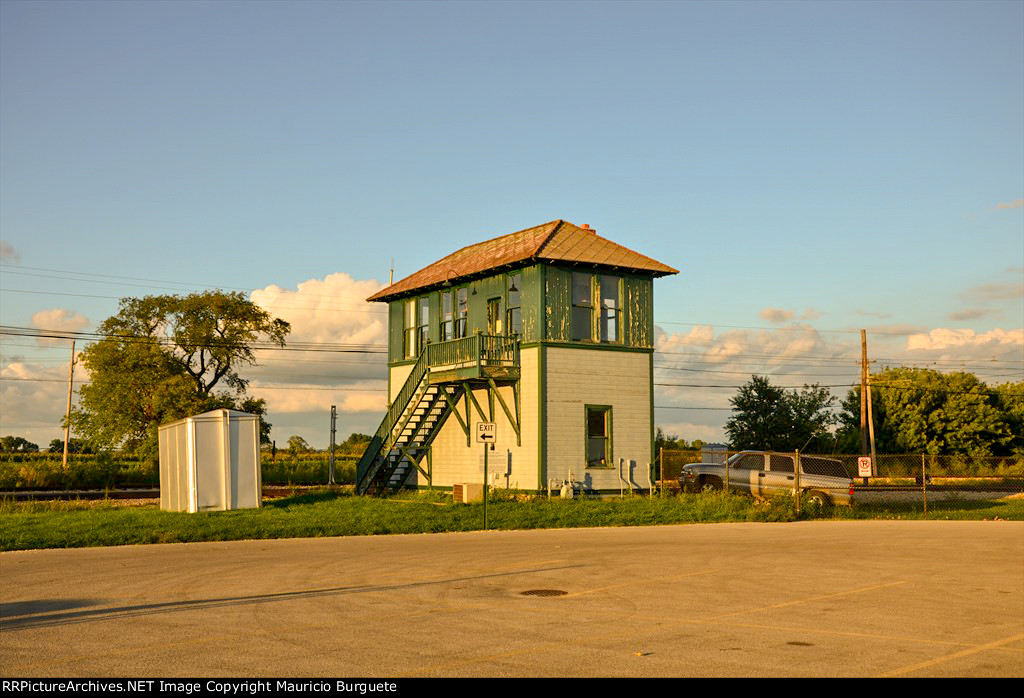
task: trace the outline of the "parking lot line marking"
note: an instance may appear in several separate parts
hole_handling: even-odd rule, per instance
[[[766,610],[783,608],[815,601],[871,591],[905,584],[908,583],[904,580],[899,581],[859,588],[846,591],[814,596],[775,604],[720,614],[706,618],[705,620],[711,620],[750,613],[760,612]]]
[[[998,648],[1004,645],[1024,639],[1024,634],[1020,634],[1003,639],[957,652],[903,667],[878,675],[878,679],[905,675],[919,670],[989,650]]]
[[[554,598],[561,599],[570,598],[625,586],[634,586],[639,583],[661,581],[676,579],[695,576],[712,573],[717,570],[711,569],[706,569],[677,575],[661,576],[640,579],[607,586],[570,593]]]

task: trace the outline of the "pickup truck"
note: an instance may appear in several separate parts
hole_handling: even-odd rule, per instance
[[[797,486],[794,465],[794,454],[758,451],[742,451],[728,458],[728,485],[730,489],[761,496],[775,493],[792,492]],[[805,493],[810,501],[824,507],[834,504],[851,505],[853,501],[853,481],[840,460],[816,456],[800,456],[800,490]],[[700,491],[721,489],[726,480],[726,463],[695,463],[683,466],[679,479],[680,485],[685,491]]]

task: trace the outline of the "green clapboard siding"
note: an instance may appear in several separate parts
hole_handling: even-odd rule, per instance
[[[570,271],[553,267],[548,267],[545,272],[546,282],[545,306],[546,324],[546,339],[557,341],[568,341],[570,334],[570,328],[569,324],[571,309],[571,283],[572,277]]]
[[[522,324],[522,339],[524,343],[534,342],[540,340],[543,302],[542,274],[540,264],[520,270],[522,280],[520,297]]]
[[[653,346],[653,314],[652,293],[653,279],[649,278],[629,276],[624,278],[623,284],[625,293],[624,311],[625,315],[624,321],[628,329],[626,333],[625,340],[628,345],[633,347],[648,348]]]

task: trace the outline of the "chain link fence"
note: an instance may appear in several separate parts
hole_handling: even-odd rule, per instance
[[[932,518],[941,518],[953,511],[964,512],[988,510],[997,503],[1024,499],[1024,456],[1002,457],[947,456],[920,454],[876,454],[871,477],[861,477],[858,472],[859,455],[839,455],[799,454],[804,480],[800,487],[804,493],[813,487],[807,464],[829,465],[837,471],[840,463],[853,487],[853,510],[868,515],[886,516],[903,514]],[[717,479],[709,474],[713,486],[762,495],[752,483],[778,469],[795,476],[793,464],[798,460],[795,453],[764,453],[764,459],[741,459],[740,452],[724,450],[675,450],[661,449],[656,466],[659,488],[664,492],[679,491],[683,465],[698,463],[717,463],[728,475]],[[787,486],[791,492],[796,489],[799,477],[790,477]],[[1021,500],[1017,508],[1024,507]]]

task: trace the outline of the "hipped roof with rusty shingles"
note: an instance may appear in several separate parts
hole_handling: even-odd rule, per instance
[[[678,271],[653,259],[599,236],[591,229],[582,228],[563,220],[557,220],[465,247],[451,254],[372,295],[367,301],[384,301],[449,282],[453,283],[497,269],[521,266],[537,261],[579,265],[591,265],[618,270],[645,272],[656,277],[678,273]]]

